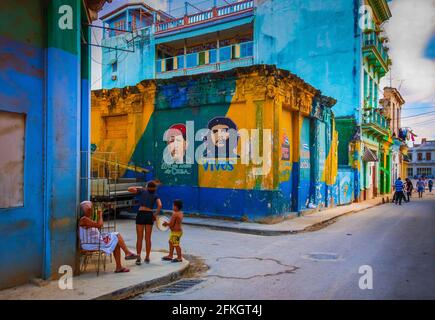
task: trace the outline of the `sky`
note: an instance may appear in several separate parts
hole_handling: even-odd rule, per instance
[[[389,38],[390,56],[393,61],[391,72],[384,77],[381,83],[381,87],[390,86],[390,79],[393,87],[400,88],[400,91],[406,102],[402,112],[402,127],[411,127],[418,137],[416,142],[420,142],[421,138],[435,139],[435,21],[435,0],[393,0],[390,4],[392,18],[383,26]]]
[[[421,138],[435,139],[435,9],[435,0],[394,0],[389,3],[392,14],[392,18],[383,26],[389,38],[389,54],[393,61],[391,72],[384,77],[380,87],[392,86],[399,89],[406,102],[402,112],[402,127],[410,127],[418,136],[416,142],[420,142]],[[101,49],[97,47],[92,47],[92,89],[101,89]],[[128,2],[137,2],[141,0],[113,0],[112,4],[106,4],[100,15],[104,14]],[[184,9],[184,0],[176,0],[170,9],[171,15],[178,16],[183,15]],[[155,8],[168,11],[168,0],[144,0],[144,2]],[[209,5],[212,0],[191,0],[190,2],[202,9]],[[100,29],[93,28],[94,36],[94,43],[98,43],[101,36]],[[225,0],[219,0],[218,4],[223,5]]]

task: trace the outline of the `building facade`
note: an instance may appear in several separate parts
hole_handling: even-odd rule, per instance
[[[405,101],[399,91],[395,88],[385,87],[383,92],[385,96],[380,100],[380,104],[382,107],[381,112],[387,120],[392,134],[393,143],[391,147],[391,157],[392,161],[391,166],[391,180],[392,186],[399,176],[403,179],[407,177],[409,160],[408,153],[408,137],[403,134],[404,130],[401,125],[401,119],[402,109],[405,103]]]
[[[0,158],[0,275],[0,289],[28,282],[32,278],[49,278],[59,276],[58,269],[60,265],[71,265],[74,269],[76,262],[77,206],[81,197],[80,192],[87,190],[80,188],[81,150],[86,150],[89,143],[90,88],[88,78],[89,63],[88,46],[81,46],[81,35],[87,35],[87,29],[80,26],[88,21],[106,1],[54,0],[50,1],[24,0],[19,2],[1,1],[0,6],[0,17],[3,22],[0,31],[1,72],[0,83],[0,94],[2,102],[0,108],[0,145],[3,152]],[[2,26],[15,26],[6,28]]]
[[[337,98],[337,103],[334,108],[340,140],[339,151],[339,163],[342,170],[354,170],[354,192],[355,200],[369,199],[381,194],[388,194],[391,189],[392,137],[388,121],[383,114],[379,101],[381,97],[379,82],[389,70],[391,62],[386,45],[387,39],[381,25],[391,17],[387,0],[337,0],[319,1],[315,0],[261,1],[246,0],[219,7],[215,5],[208,10],[170,19],[158,12],[149,9],[149,24],[140,31],[133,32],[132,39],[136,33],[138,41],[127,42],[136,48],[133,53],[123,55],[123,59],[116,57],[117,51],[109,49],[103,52],[103,88],[123,87],[127,85],[134,85],[143,79],[169,78],[182,75],[216,72],[254,64],[276,65],[278,68],[294,72],[329,96]],[[102,18],[105,24],[111,28],[120,16],[129,25],[128,8],[122,8]],[[110,46],[129,36],[121,34],[113,37],[108,36],[102,41]]]
[[[353,195],[348,172],[342,172],[339,180],[337,170],[337,135],[334,118],[331,108],[336,100],[322,96],[319,91],[287,71],[278,69],[274,66],[258,65],[220,72],[179,77],[173,79],[145,80],[132,87],[99,90],[92,93],[92,141],[97,151],[116,152],[120,155],[120,160],[131,167],[142,168],[149,171],[144,180],[157,179],[162,182],[159,192],[165,209],[170,209],[172,201],[177,198],[184,199],[186,212],[255,220],[270,216],[291,214],[314,208],[328,207],[349,201]],[[213,136],[223,127],[236,130],[238,134],[234,144],[228,147],[227,153],[211,156],[198,150],[204,143],[211,143],[211,149],[224,147],[218,145],[219,138]],[[163,156],[168,148],[174,151],[173,157],[178,154],[180,162],[168,163]],[[181,133],[172,140],[163,140],[168,130],[179,129]],[[256,152],[261,152],[261,161],[241,162],[247,153],[250,160]],[[204,128],[211,131],[198,139],[195,133]],[[136,176],[134,171],[126,169],[123,175],[127,177]],[[195,126],[189,130],[189,121]],[[259,140],[255,137],[254,132],[258,132]],[[254,141],[262,141],[257,147]],[[340,197],[340,181],[343,192]],[[227,136],[226,143],[231,143]]]
[[[410,161],[407,173],[407,177],[415,179],[423,177],[430,178],[434,179],[435,175],[435,140],[428,140],[423,138],[421,144],[416,144],[411,148],[409,150],[409,155]]]
[[[391,62],[386,46],[387,39],[382,29],[382,24],[392,16],[386,0],[324,1],[309,0],[271,1],[261,1],[257,9],[255,22],[259,56],[265,58],[267,63],[277,64],[281,68],[292,70],[325,93],[336,98],[338,102],[334,108],[339,136],[339,164],[341,168],[353,168],[355,175],[355,200],[363,200],[372,198],[380,194],[388,194],[391,189],[391,146],[393,142],[387,120],[382,113],[382,108],[379,104],[380,95],[379,82],[389,70]]]

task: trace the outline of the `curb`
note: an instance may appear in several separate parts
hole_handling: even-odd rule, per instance
[[[244,228],[221,226],[210,225],[205,223],[199,223],[185,222],[184,220],[183,224],[186,225],[194,226],[199,227],[203,227],[214,230],[225,231],[245,234],[265,236],[276,236],[292,234],[298,233],[300,231],[288,230],[264,230]]]
[[[311,232],[309,229],[317,227],[330,221],[341,217],[349,214],[356,213],[375,207],[385,204],[387,203],[381,203],[374,204],[366,208],[356,209],[346,212],[311,225],[301,230],[268,230],[252,229],[240,227],[233,227],[210,225],[205,223],[189,222],[184,221],[183,224],[193,226],[199,227],[203,227],[214,230],[225,231],[246,234],[264,236],[277,236],[295,234],[306,232]]]
[[[190,266],[190,261],[186,261],[189,262],[181,270],[175,271],[167,275],[154,279],[133,285],[125,288],[119,289],[110,293],[102,295],[90,300],[123,300],[143,293],[150,288],[165,285],[175,281],[179,279],[185,272]]]

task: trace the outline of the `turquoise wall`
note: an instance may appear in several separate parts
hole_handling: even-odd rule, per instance
[[[102,44],[111,48],[115,48],[119,44],[124,44],[121,48],[129,51],[125,51],[103,48],[102,51],[102,86],[104,89],[119,88],[136,85],[136,84],[145,79],[154,79],[155,61],[155,39],[150,26],[147,30],[149,31],[149,37],[144,37],[137,40],[129,46],[125,45],[125,40],[117,41],[117,38],[111,38],[103,40]],[[111,63],[115,58],[117,62],[117,79],[112,81],[112,67]]]
[[[258,0],[255,21],[256,63],[274,64],[279,68],[289,70],[322,91],[325,95],[337,98],[337,103],[333,109],[335,117],[352,116],[359,118],[357,108],[360,104],[360,71],[361,59],[360,30],[358,26],[358,12],[360,0],[278,0]]]

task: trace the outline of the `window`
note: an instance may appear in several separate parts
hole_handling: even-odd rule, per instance
[[[192,68],[197,66],[198,65],[198,61],[197,59],[198,55],[195,53],[191,54],[186,55],[186,64],[187,68]]]
[[[184,56],[178,56],[177,59],[177,69],[183,69],[184,67]]]
[[[119,31],[121,30],[125,30],[125,20],[120,20],[115,22],[114,23],[114,29],[116,29],[115,31],[115,35],[118,35],[123,34],[123,31]]]
[[[423,160],[423,156],[422,153],[418,153],[417,155],[417,159],[418,161],[422,161]]]
[[[427,161],[431,161],[431,152],[427,152],[426,155],[426,159]]]
[[[417,175],[420,176],[425,176],[423,177],[431,176],[432,174],[432,168],[417,168]]]
[[[231,60],[232,51],[232,47],[230,46],[228,47],[220,48],[220,61],[222,62]]]
[[[130,30],[132,31],[136,31],[137,27],[137,18],[135,14],[133,14],[131,18],[132,18],[132,21],[130,23]]]
[[[0,208],[22,207],[24,204],[24,197],[23,193],[24,185],[24,154],[25,132],[25,114],[0,111],[0,148],[3,152],[0,158]]]
[[[413,160],[413,153],[408,153],[409,160],[412,162]]]
[[[407,176],[409,177],[413,177],[413,168],[408,168],[407,171]]]
[[[198,54],[199,63],[198,63],[201,67],[201,65],[205,65],[206,63],[206,52],[204,51],[199,53]]]
[[[364,98],[367,99],[368,97],[368,76],[367,71],[364,70]]]
[[[117,71],[117,62],[116,61],[112,63],[112,73],[118,72]]]
[[[378,106],[378,86],[375,82],[374,87],[374,107],[377,108]]]
[[[217,63],[217,50],[215,49],[213,49],[209,51],[209,59],[211,64]]]
[[[127,115],[119,115],[117,116],[108,116],[104,118],[105,129],[106,139],[127,139],[128,117]]]

